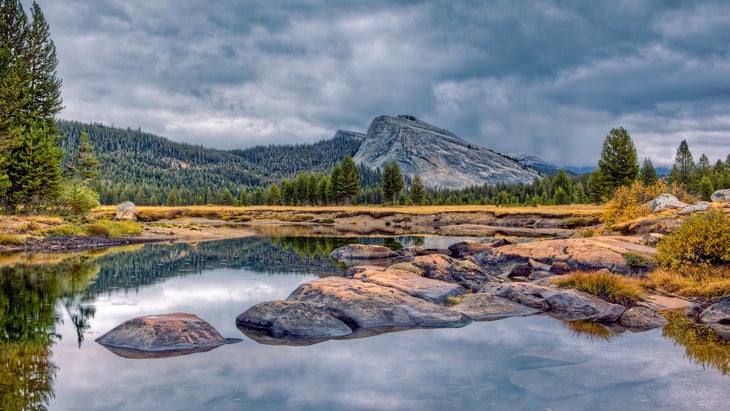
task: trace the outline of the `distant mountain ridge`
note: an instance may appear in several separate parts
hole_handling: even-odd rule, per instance
[[[455,189],[499,183],[514,184],[530,183],[540,175],[537,171],[515,160],[486,148],[480,147],[458,137],[449,131],[429,124],[409,115],[394,117],[383,115],[373,120],[359,149],[353,158],[357,162],[372,168],[382,168],[387,162],[396,161],[402,173],[411,176],[418,174],[428,188],[446,188]]]

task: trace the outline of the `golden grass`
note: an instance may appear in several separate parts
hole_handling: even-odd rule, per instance
[[[367,206],[253,206],[242,207],[205,205],[207,206],[181,206],[177,207],[159,206],[138,206],[137,210],[141,220],[150,221],[197,217],[219,219],[252,215],[267,217],[273,219],[283,218],[292,214],[309,215],[308,219],[313,219],[315,214],[370,213],[376,214],[387,213],[393,213],[419,215],[446,213],[490,213],[498,217],[513,215],[542,215],[567,218],[574,217],[599,217],[602,213],[604,207],[593,205],[576,205],[521,207],[503,207],[474,205],[454,206],[404,206],[388,207],[367,205]],[[100,206],[93,211],[93,215],[97,218],[113,218],[116,212],[116,206]]]
[[[583,272],[579,271],[571,274],[560,276],[552,282],[561,288],[571,288],[591,294],[610,302],[630,306],[634,305],[636,301],[640,298],[643,292],[638,280],[632,279],[624,276],[605,273],[591,272]]]
[[[140,234],[143,230],[143,226],[139,223],[131,221],[120,221],[98,220],[84,226],[85,232],[89,235],[95,235],[115,238],[122,237],[132,236]]]
[[[658,269],[651,272],[641,282],[642,286],[648,289],[661,290],[667,291],[681,296],[693,298],[701,298],[712,301],[730,295],[730,266],[726,265],[716,266],[708,266],[698,267],[685,267],[679,270],[673,269]]]

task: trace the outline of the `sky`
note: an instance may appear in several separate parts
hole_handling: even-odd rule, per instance
[[[707,1],[438,1],[218,0],[210,3],[197,0],[37,0],[48,22],[57,49],[64,107],[58,118],[140,129],[178,141],[224,149],[244,148],[256,145],[306,143],[331,138],[338,129],[365,132],[374,116],[408,114],[449,131],[468,141],[497,151],[530,153],[561,166],[596,166],[604,139],[612,128],[624,127],[633,138],[640,160],[648,156],[657,167],[672,165],[678,144],[685,138],[696,160],[704,153],[713,162],[730,154],[730,1]]]

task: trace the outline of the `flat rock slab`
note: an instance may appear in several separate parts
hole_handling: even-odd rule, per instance
[[[539,313],[540,311],[497,296],[481,293],[468,294],[463,297],[460,303],[453,307],[452,309],[465,314],[478,321],[486,321],[518,316],[525,316]]]
[[[408,294],[398,289],[360,280],[337,277],[328,277],[301,284],[286,300],[304,302],[322,308],[353,328],[367,328],[397,326],[426,327],[462,327],[471,322],[470,317]]]
[[[550,314],[563,320],[575,320],[596,318],[610,308],[612,304],[586,293],[571,289],[566,290],[562,290],[545,298],[550,307]]]
[[[158,358],[178,356],[199,352],[207,351],[228,343],[241,341],[237,339],[227,339],[223,337],[208,323],[193,314],[182,313],[160,314],[134,318],[123,323],[95,340],[116,354],[128,358]]]
[[[388,269],[384,271],[371,271],[367,270],[357,274],[355,274],[353,278],[387,287],[395,288],[412,296],[430,301],[439,304],[446,304],[449,297],[455,297],[466,293],[466,289],[460,285],[438,280],[423,277],[408,271],[395,269]]]
[[[284,301],[279,300],[260,303],[243,312],[236,319],[237,328],[250,328],[263,331],[268,331],[273,338],[303,339],[326,339],[344,336],[353,332],[347,325],[324,310],[302,302]]]
[[[682,298],[662,295],[650,295],[643,297],[643,300],[638,304],[654,311],[659,311],[679,309],[686,309],[692,306],[692,302],[689,301]]]
[[[596,270],[605,268],[610,270],[626,273],[630,270],[628,264],[622,254],[629,252],[642,252],[651,253],[655,252],[648,247],[632,244],[623,244],[616,240],[611,241],[589,238],[577,238],[539,241],[507,245],[493,250],[489,250],[474,257],[481,263],[502,263],[511,261],[526,262],[531,259],[539,263],[550,264],[557,262],[564,262],[573,270]]]
[[[489,283],[481,289],[481,293],[489,294],[504,298],[525,306],[544,311],[550,310],[550,306],[545,299],[559,292],[554,288],[552,288],[524,282],[513,282],[511,283]]]

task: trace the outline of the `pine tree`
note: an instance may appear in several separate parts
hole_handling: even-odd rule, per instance
[[[360,187],[360,177],[355,163],[350,156],[345,156],[341,164],[342,176],[342,181],[341,185],[342,195],[344,196],[346,205],[350,205],[352,197],[357,195]]]
[[[636,179],[639,169],[636,150],[630,136],[626,130],[621,127],[620,128],[611,130],[604,140],[601,157],[598,163],[598,167],[610,194],[616,188],[620,186],[628,186]]]
[[[61,108],[60,81],[56,75],[57,60],[48,25],[39,7],[33,2],[32,9],[32,21],[29,25],[24,9],[18,0],[0,0],[0,194],[3,194],[2,206],[11,211],[37,211],[56,201],[61,194],[60,183],[63,154],[59,147],[61,140],[56,129],[55,116]]]
[[[393,205],[397,205],[397,198],[399,197],[400,193],[404,186],[403,178],[398,165],[394,160],[385,164],[382,175],[382,184],[381,184],[383,195],[383,200],[386,205],[389,200],[391,200]]]
[[[698,188],[699,188],[699,195],[701,200],[706,201],[710,201],[711,197],[715,190],[712,182],[709,176],[705,175],[700,180]]]
[[[639,171],[639,178],[644,186],[652,186],[656,183],[658,179],[655,167],[649,158],[645,158]]]
[[[560,170],[553,181],[554,191],[555,189],[553,199],[555,204],[561,205],[564,204],[570,204],[572,199],[572,189],[570,181],[565,171],[564,170]]]
[[[344,177],[341,163],[337,163],[333,168],[331,175],[333,203],[338,204],[344,199],[344,183],[343,181]]]
[[[279,188],[277,184],[275,183],[269,188],[268,199],[268,204],[273,206],[274,205],[280,205],[281,199],[281,193]]]
[[[425,188],[422,182],[420,175],[415,175],[413,178],[410,189],[410,199],[412,203],[419,206],[423,203],[425,195]]]
[[[172,188],[169,192],[166,201],[166,205],[169,206],[179,206],[180,204],[180,199],[179,192],[176,188]]]
[[[692,154],[687,144],[686,140],[682,140],[676,152],[674,165],[670,174],[670,179],[672,183],[682,185],[691,190],[694,187],[693,180],[695,165]]]

